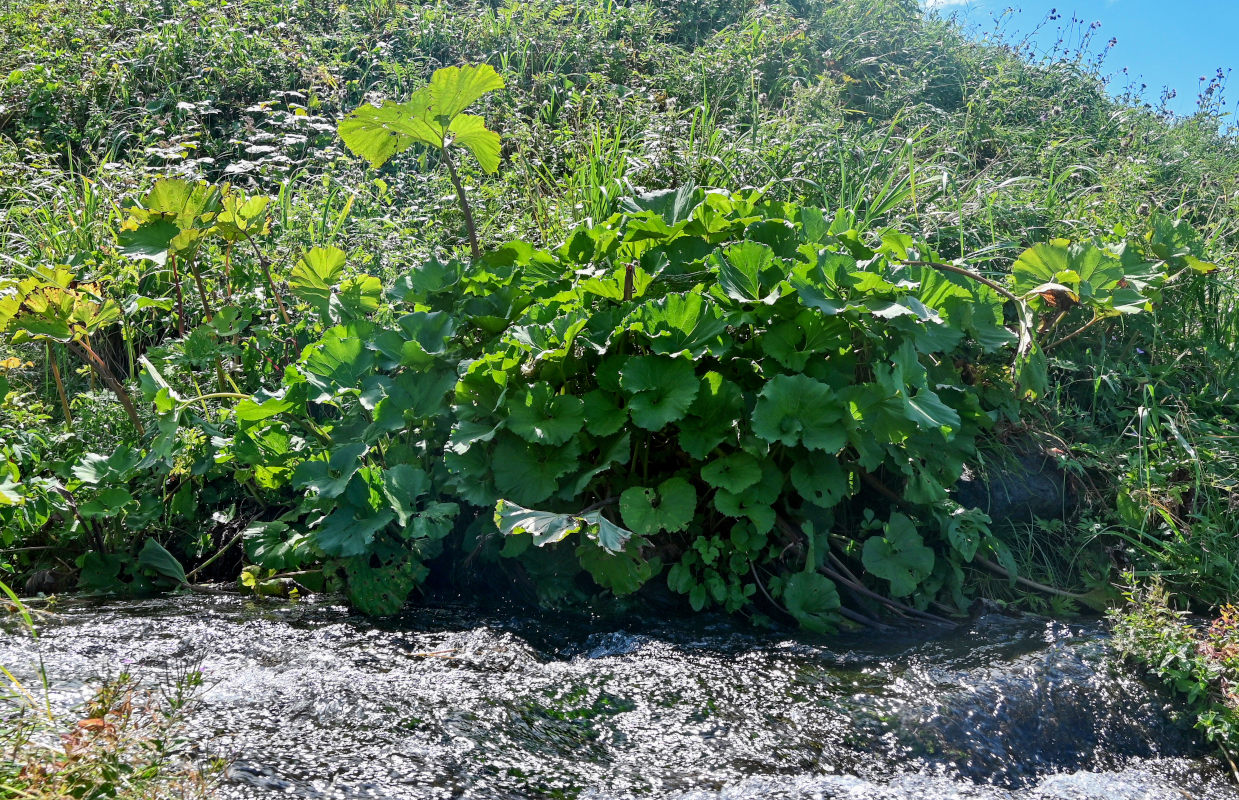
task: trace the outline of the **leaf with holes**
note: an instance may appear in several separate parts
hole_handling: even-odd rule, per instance
[[[543,511],[526,508],[501,498],[495,506],[494,521],[501,534],[508,536],[528,534],[532,539],[534,545],[540,547],[560,542],[572,534],[582,531],[589,523],[584,517],[577,515]]]
[[[414,555],[406,553],[391,553],[386,559],[379,559],[378,566],[374,565],[375,556],[360,556],[347,559],[343,562],[346,585],[345,592],[351,604],[361,612],[370,616],[384,616],[398,613],[406,602],[409,594],[427,577],[429,571]]]
[[[616,551],[605,549],[590,542],[584,542],[575,551],[581,565],[599,585],[610,590],[618,597],[634,593],[661,570],[661,560],[657,558],[646,558],[637,545]]]
[[[828,453],[813,452],[796,458],[789,475],[792,485],[804,500],[822,508],[832,508],[848,497],[851,493],[848,475],[837,457]]]
[[[674,532],[686,529],[692,520],[696,510],[697,496],[694,487],[683,478],[673,477],[660,484],[657,488],[631,487],[620,494],[620,511],[625,524],[634,532],[644,535],[652,535],[663,531]]]
[[[742,451],[716,459],[703,467],[700,474],[704,481],[715,488],[721,488],[733,493],[739,493],[756,484],[762,478],[762,469],[756,458],[746,452]]]
[[[946,524],[947,537],[953,549],[958,552],[965,562],[972,561],[982,541],[990,537],[990,528],[991,518],[977,508],[965,509],[961,507],[954,510]]]

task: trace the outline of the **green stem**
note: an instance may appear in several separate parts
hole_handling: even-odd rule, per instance
[[[169,254],[168,258],[171,269],[174,286],[176,291],[177,305],[178,335],[183,338],[185,335],[186,324],[185,323],[185,316],[184,301],[180,275],[176,265],[176,258],[174,254]]]
[[[105,362],[87,345],[82,342],[71,341],[67,345],[72,352],[95,369],[101,378],[114,393],[124,408],[130,420],[138,431],[140,437],[145,437],[145,430],[134,405],[126,390],[113,374]]]
[[[191,260],[189,263],[189,268],[198,290],[203,305],[205,322],[210,322],[214,315],[208,294],[195,261]]]
[[[216,561],[238,541],[241,539],[247,528],[243,527],[212,556],[186,575],[186,584],[196,575],[208,566]]]
[[[449,149],[445,146],[441,150],[441,159],[446,165],[465,219],[465,224],[471,250],[472,257],[475,261],[481,256],[477,238],[474,217],[463,186],[458,175]]]
[[[250,395],[234,392],[222,391],[224,392],[218,392],[202,394],[181,402],[176,409],[178,412],[196,403],[207,400],[214,399],[234,399],[241,400],[250,398]]]
[[[252,236],[246,235],[246,240],[252,247],[262,270],[266,281],[272,293],[282,320],[286,325],[291,324],[290,319],[283,303],[281,294],[276,286],[270,271],[268,261]]]
[[[73,420],[64,386],[58,364],[53,353],[50,342],[48,342],[46,346],[47,359],[50,366],[67,426],[72,430],[73,424]]]

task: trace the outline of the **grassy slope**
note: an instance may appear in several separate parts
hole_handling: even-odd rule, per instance
[[[368,97],[403,97],[440,65],[484,61],[500,69],[508,84],[484,109],[490,125],[505,135],[504,162],[497,179],[466,173],[487,243],[519,237],[552,243],[580,219],[605,217],[623,194],[689,183],[731,187],[771,185],[773,193],[832,209],[854,209],[871,230],[886,225],[927,237],[947,257],[965,257],[974,268],[1001,274],[1024,246],[1052,236],[1086,237],[1142,228],[1154,209],[1187,218],[1208,239],[1212,257],[1231,268],[1239,231],[1239,153],[1211,108],[1188,120],[1167,121],[1146,105],[1110,99],[1083,60],[1035,63],[1012,47],[968,40],[951,22],[923,18],[913,0],[605,3],[483,2],[237,3],[37,3],[21,0],[0,20],[0,230],[5,240],[4,270],[16,274],[37,261],[81,259],[103,274],[116,268],[112,245],[120,201],[159,174],[234,181],[278,196],[276,269],[301,247],[332,242],[352,252],[358,268],[387,278],[432,253],[461,247],[460,219],[445,174],[411,156],[376,176],[342,151],[333,122]],[[1234,287],[1225,276],[1184,283],[1155,323],[1099,329],[1055,352],[1056,392],[1031,427],[1069,441],[1074,466],[1091,502],[1082,522],[1024,534],[1025,571],[1043,580],[1073,587],[1102,576],[1107,546],[1145,569],[1164,569],[1206,603],[1235,590],[1230,489],[1235,458],[1226,419],[1233,416]],[[8,380],[30,393],[3,407],[7,445],[50,462],[113,448],[128,434],[122,413],[106,394],[86,392],[78,402],[79,434],[59,434],[50,371],[41,351],[21,350],[34,367],[14,369]],[[76,550],[81,544],[47,529],[27,543]],[[62,362],[71,395],[93,388],[91,379]],[[117,343],[116,361],[131,368],[134,352]],[[15,565],[28,569],[46,551],[18,555]]]

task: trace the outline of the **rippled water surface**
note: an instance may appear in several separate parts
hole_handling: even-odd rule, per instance
[[[321,599],[291,604],[198,596],[137,602],[63,605],[42,620],[39,646],[61,703],[87,696],[89,681],[126,669],[156,679],[169,664],[200,660],[209,685],[191,724],[200,751],[233,760],[221,795],[227,798],[630,798],[930,798],[1124,800],[1239,797],[1192,733],[1171,719],[1162,697],[1110,661],[1103,626],[985,616],[952,631],[932,630],[826,640],[758,632],[724,619],[569,621],[557,616],[506,615],[461,608],[419,609],[396,621],[374,623]],[[36,652],[10,621],[0,631],[0,663],[28,674]]]

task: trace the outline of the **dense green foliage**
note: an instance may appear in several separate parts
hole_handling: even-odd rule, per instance
[[[1175,608],[1172,599],[1159,583],[1155,582],[1145,588],[1128,592],[1128,606],[1112,615],[1117,646],[1124,655],[1165,683],[1183,698],[1196,727],[1218,747],[1235,777],[1239,780],[1239,770],[1234,759],[1239,746],[1239,701],[1234,688],[1239,676],[1239,613],[1233,605],[1226,604],[1219,611],[1219,616],[1206,626],[1194,625],[1184,612]]]
[[[212,576],[306,588],[338,587],[364,612],[392,613],[420,586],[511,586],[554,606],[681,594],[689,607],[789,616],[813,631],[872,620],[882,609],[919,616],[962,613],[979,594],[1066,612],[1131,564],[1210,605],[1239,585],[1230,488],[1239,459],[1226,429],[1236,379],[1233,250],[1239,242],[1239,160],[1211,93],[1193,118],[1175,121],[1129,96],[1112,100],[1082,58],[1039,61],[1020,48],[966,39],[956,25],[894,0],[749,3],[374,2],[338,7],[250,1],[175,9],[153,2],[62,15],[58,5],[24,2],[4,17],[0,105],[0,226],[10,246],[1,278],[0,568],[26,575],[45,570],[92,590],[146,592]],[[1017,449],[1055,458],[1083,510],[1055,521],[994,520],[953,493],[964,470],[998,475]],[[1071,590],[1024,594],[1040,582]]]

